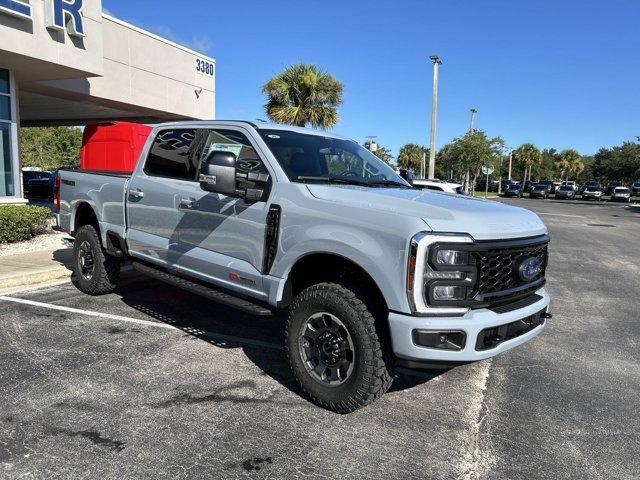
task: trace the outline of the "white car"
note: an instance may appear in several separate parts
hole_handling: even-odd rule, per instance
[[[630,202],[631,192],[629,188],[625,187],[616,187],[612,193],[610,200],[613,201],[626,202]]]
[[[414,188],[425,190],[431,190],[454,194],[467,195],[463,188],[463,185],[458,183],[450,183],[438,180],[418,179],[414,179],[413,184]]]
[[[568,186],[572,187],[575,191],[578,191],[578,187],[576,182],[574,181],[564,181],[561,186]]]

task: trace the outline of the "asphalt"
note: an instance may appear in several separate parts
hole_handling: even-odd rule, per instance
[[[640,285],[640,213],[619,205],[516,199],[507,202],[539,212],[552,233],[551,262],[548,274],[554,317],[545,332],[533,341],[491,360],[418,376],[400,372],[390,392],[374,405],[345,417],[315,407],[304,399],[289,373],[282,353],[282,318],[249,316],[129,273],[117,293],[96,299],[81,294],[69,283],[10,296],[27,304],[0,298],[0,478],[104,478],[443,478],[497,479],[568,478],[639,478],[640,466],[640,362],[638,308]]]

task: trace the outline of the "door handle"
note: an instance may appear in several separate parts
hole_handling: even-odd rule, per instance
[[[195,198],[181,198],[179,203],[179,207],[181,208],[188,209],[194,209],[198,206],[197,202]]]
[[[137,199],[141,199],[144,197],[144,193],[142,190],[138,189],[131,189],[129,192],[129,196]]]

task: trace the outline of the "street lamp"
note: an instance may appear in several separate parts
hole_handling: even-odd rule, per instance
[[[470,127],[469,132],[472,133],[475,131],[475,123],[477,111],[477,109],[473,108],[470,109],[471,114]]]
[[[430,148],[428,178],[433,179],[435,176],[435,158],[436,150],[435,152],[436,134],[437,123],[438,91],[439,67],[442,63],[441,59],[436,54],[429,57],[434,66],[433,87],[432,112],[431,121]]]

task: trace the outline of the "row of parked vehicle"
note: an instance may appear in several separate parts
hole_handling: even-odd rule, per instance
[[[640,196],[640,182],[636,182],[628,186],[619,181],[611,181],[604,188],[598,181],[590,181],[580,185],[576,181],[554,182],[547,180],[542,180],[536,183],[528,181],[523,183],[512,182],[507,184],[503,191],[505,197],[515,197],[522,198],[526,192],[532,198],[541,198],[545,199],[554,194],[556,199],[576,199],[579,195],[582,200],[592,200],[601,201],[605,196],[609,196],[611,201],[630,202],[632,196]]]

